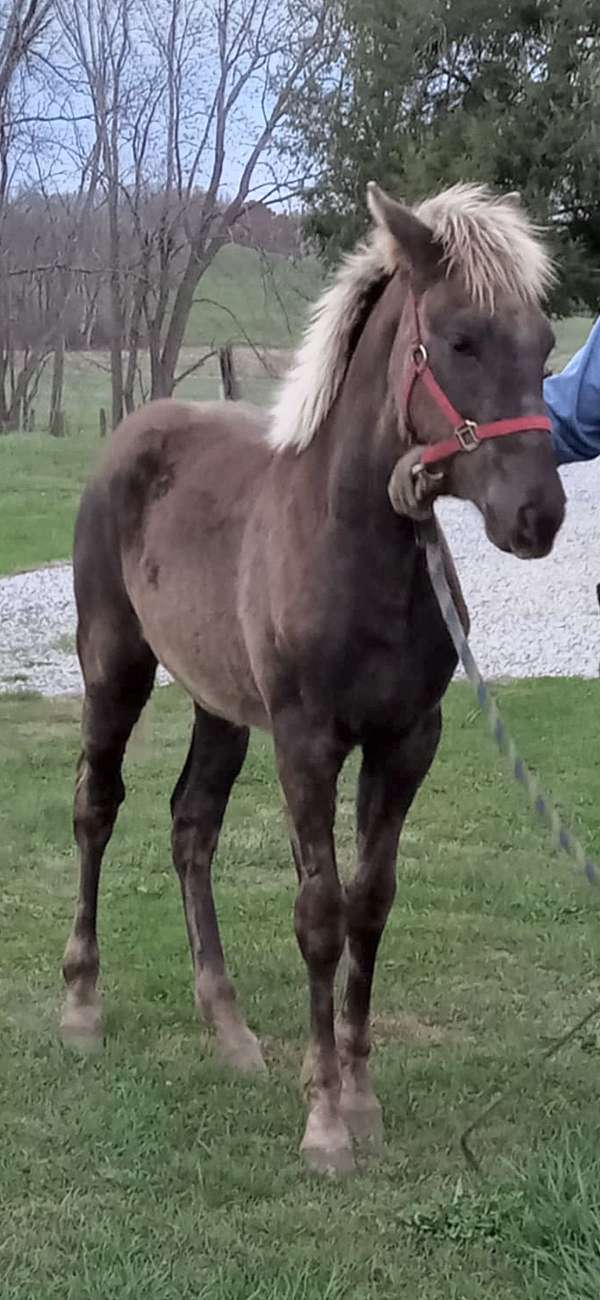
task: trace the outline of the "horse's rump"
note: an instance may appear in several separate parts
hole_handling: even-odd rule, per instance
[[[143,637],[155,655],[191,693],[196,700],[219,713],[228,707],[233,717],[238,717],[240,691],[257,696],[237,615],[243,535],[271,454],[263,436],[264,420],[259,411],[242,403],[179,403],[160,400],[136,411],[119,426],[97,477],[84,495],[76,529],[75,577],[80,613],[90,587],[106,583],[108,600],[114,603],[117,592],[134,613]],[[258,699],[256,714],[251,706],[249,720],[265,724]],[[217,699],[208,683],[216,676],[220,682]],[[94,617],[99,618],[98,595]]]

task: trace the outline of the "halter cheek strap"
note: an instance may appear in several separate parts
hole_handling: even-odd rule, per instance
[[[428,466],[450,458],[461,452],[473,452],[483,440],[524,432],[539,431],[551,432],[551,422],[547,416],[536,413],[518,417],[501,419],[483,424],[464,418],[455,408],[436,380],[430,367],[428,351],[423,341],[416,299],[411,295],[415,326],[414,342],[402,400],[403,413],[406,424],[410,426],[410,403],[416,383],[422,382],[439,410],[449,422],[453,431],[449,438],[424,446],[419,468]]]

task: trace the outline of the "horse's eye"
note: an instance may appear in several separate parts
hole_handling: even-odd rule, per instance
[[[467,337],[457,337],[453,343],[453,350],[461,355],[470,356],[475,356],[475,349],[472,340]]]

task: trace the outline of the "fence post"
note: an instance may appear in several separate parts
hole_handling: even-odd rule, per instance
[[[235,374],[233,359],[233,349],[231,344],[228,344],[219,349],[219,363],[221,382],[221,396],[226,400],[239,400],[239,388]]]

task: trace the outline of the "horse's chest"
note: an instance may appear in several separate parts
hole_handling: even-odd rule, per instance
[[[342,721],[356,734],[370,727],[409,729],[423,714],[439,702],[452,676],[456,660],[447,632],[438,614],[435,610],[434,616],[426,622],[407,620],[393,628],[364,627],[339,650],[338,661],[333,676],[337,694],[337,711]]]

